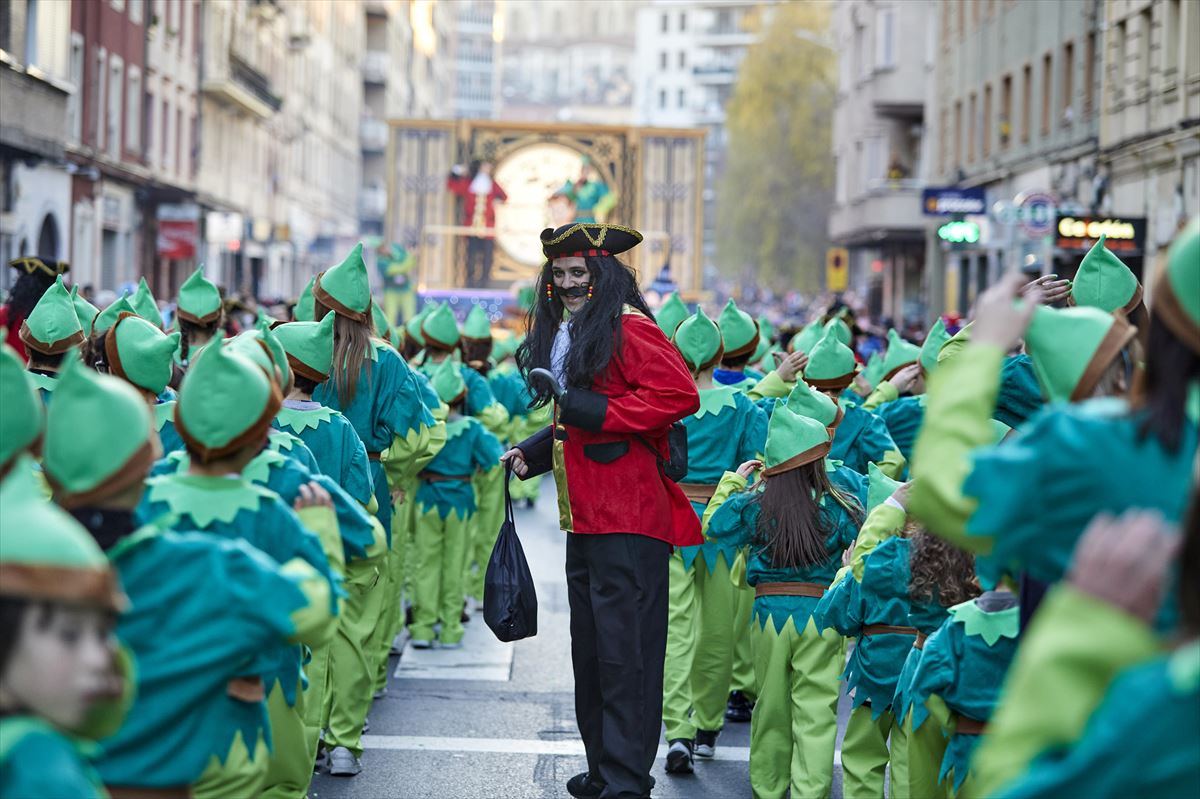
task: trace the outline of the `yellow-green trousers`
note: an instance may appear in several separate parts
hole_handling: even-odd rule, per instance
[[[697,599],[696,618],[696,643],[691,672],[692,719],[697,729],[714,731],[722,729],[727,700],[732,684],[735,641],[741,636],[749,647],[749,613],[753,600],[752,588],[744,619],[739,616],[739,603],[745,592],[733,584],[725,553],[715,553],[716,562],[710,572],[706,560],[708,554],[702,551],[697,556],[693,568]],[[750,675],[745,681],[753,685],[753,660],[747,657]],[[750,696],[756,695],[752,687],[749,691]]]
[[[669,595],[667,637],[663,681],[663,720],[667,740],[695,738],[696,727],[689,715],[693,703],[692,692],[692,673],[696,642],[696,595],[695,576],[698,570],[704,568],[702,560],[698,562],[698,568],[689,569],[685,567],[679,550],[675,549],[669,560]]]
[[[326,727],[328,720],[328,706],[331,700],[333,687],[329,670],[333,637],[311,651],[311,657],[304,667],[308,683],[304,704],[303,717],[306,741],[315,751],[320,740],[320,733]]]
[[[897,724],[893,731],[890,761],[891,765],[890,796],[896,799],[946,799],[951,781],[939,782],[940,768],[948,741],[941,727],[934,718],[930,717],[915,731],[912,727],[912,716],[911,711],[902,722]]]
[[[474,476],[472,483],[475,490],[477,509],[470,527],[470,544],[466,550],[464,577],[465,594],[482,602],[487,566],[501,526],[504,520],[504,489],[505,471],[503,466],[498,466]]]
[[[414,500],[417,484],[415,480],[404,487],[405,499],[393,506],[391,543],[380,580],[385,586],[381,600],[380,621],[378,630],[373,633],[371,641],[371,655],[375,663],[374,692],[384,688],[387,683],[390,648],[404,625],[403,598],[409,591],[407,569],[412,562]]]
[[[843,773],[843,796],[847,799],[883,799],[885,773],[889,760],[888,738],[890,733],[895,743],[898,731],[893,713],[889,710],[882,712],[878,718],[873,719],[871,705],[864,704],[851,711],[841,749],[841,761]],[[896,797],[896,772],[893,766],[890,796]]]
[[[733,618],[734,632],[733,657],[729,686],[729,691],[740,691],[752,702],[757,697],[756,676],[750,629],[755,595],[754,589],[745,582],[745,549],[739,553],[730,569],[730,578],[736,589],[736,610]]]
[[[331,640],[328,673],[329,688],[325,708],[326,730],[325,745],[328,750],[341,745],[347,748],[357,757],[362,753],[361,736],[363,723],[370,708],[374,689],[375,657],[371,639],[380,626],[381,607],[387,588],[382,578],[387,564],[383,553],[374,557],[351,561],[347,566],[347,573],[343,587],[346,592],[335,633]]]
[[[413,591],[413,623],[410,628],[412,639],[427,641],[434,639],[434,625],[440,620],[441,628],[438,638],[443,645],[461,642],[464,633],[461,618],[464,598],[463,585],[463,567],[468,531],[472,518],[471,514],[455,510],[442,519],[437,509],[420,507],[417,511],[415,534],[415,567],[411,576]]]
[[[538,476],[525,480],[513,479],[510,485],[510,495],[514,502],[527,499],[536,499],[539,495],[542,476]]]
[[[811,618],[807,618],[803,632],[797,632],[794,619],[789,617],[778,635],[773,620],[750,625],[759,694],[751,725],[750,780],[754,799],[774,799],[785,796],[790,788],[792,797],[819,799],[830,796],[837,727],[837,705],[840,686],[839,676],[843,668],[844,639],[831,629],[818,633]]]
[[[304,799],[311,781],[316,750],[316,740],[309,746],[304,720],[305,694],[302,684],[298,683],[296,687],[296,704],[288,706],[281,684],[275,683],[267,700],[268,714],[271,724],[272,746],[268,762],[267,773],[260,796],[269,799]]]
[[[249,751],[240,731],[236,735],[223,761],[213,756],[199,778],[191,787],[192,799],[228,799],[232,797],[257,797],[260,793],[267,774],[269,753],[267,745],[261,733],[255,742],[253,754]]]

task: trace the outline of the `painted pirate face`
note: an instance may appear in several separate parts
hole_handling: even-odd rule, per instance
[[[574,256],[555,259],[552,264],[551,269],[555,291],[569,312],[576,313],[587,301],[592,277],[583,257]]]

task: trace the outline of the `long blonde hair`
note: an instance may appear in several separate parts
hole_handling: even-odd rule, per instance
[[[366,324],[338,314],[335,318],[332,381],[339,405],[344,409],[354,401],[357,392],[360,373],[365,362],[368,380],[370,379],[371,361],[367,356],[371,343],[371,328]],[[315,320],[320,321],[328,313],[334,312],[318,300],[314,300]]]

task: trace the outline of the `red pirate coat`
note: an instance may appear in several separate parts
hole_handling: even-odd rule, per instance
[[[495,226],[495,201],[504,202],[508,197],[498,183],[493,178],[491,191],[485,195],[478,195],[470,191],[472,180],[468,175],[457,175],[452,173],[447,180],[447,189],[463,199],[463,213],[462,226],[486,228],[486,233],[481,232],[480,238],[493,238],[492,230]],[[478,206],[480,202],[484,203],[483,207]]]
[[[693,414],[699,407],[699,396],[693,379],[681,357],[652,319],[628,307],[621,320],[621,343],[605,374],[594,382],[591,391],[568,389],[554,409],[555,424],[517,445],[530,468],[529,476],[554,469],[562,530],[583,534],[636,533],[665,541],[676,547],[703,544],[699,521],[683,491],[662,473],[658,457],[667,458],[667,434],[671,424]]]

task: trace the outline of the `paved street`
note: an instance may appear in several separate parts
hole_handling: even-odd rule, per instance
[[[565,781],[587,767],[575,720],[569,646],[569,618],[563,570],[564,550],[563,534],[558,530],[552,481],[546,480],[536,509],[517,511],[517,526],[538,587],[539,633],[535,638],[514,644],[499,644],[478,615],[468,626],[464,649],[416,651],[409,647],[394,664],[388,694],[374,704],[361,774],[350,779],[316,775],[309,792],[312,799],[523,799],[567,797]],[[722,733],[715,761],[698,761],[694,776],[666,776],[661,755],[655,766],[655,798],[724,799],[750,796],[748,778],[749,724],[733,724]]]

